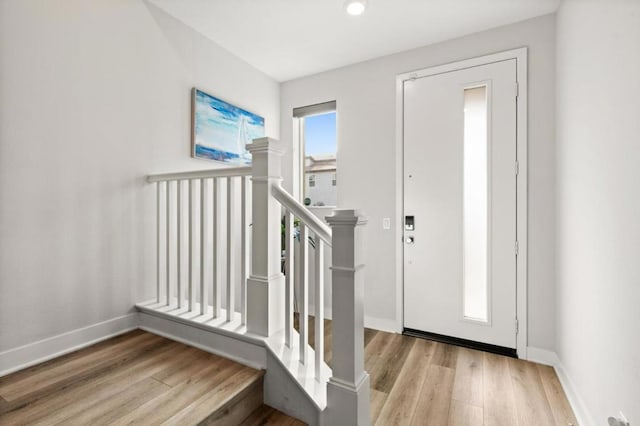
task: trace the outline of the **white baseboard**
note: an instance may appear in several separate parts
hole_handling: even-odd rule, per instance
[[[596,422],[595,422],[583,400],[578,393],[575,385],[567,373],[561,362],[559,365],[554,366],[558,377],[576,417],[579,425],[584,426],[596,426]]]
[[[332,311],[331,306],[325,306],[324,312],[323,312],[325,321],[326,320],[332,320]],[[308,308],[308,315],[311,316],[315,317],[315,309],[314,307],[311,303]]]
[[[399,330],[396,321],[394,320],[383,319],[370,316],[365,316],[364,321],[365,327],[381,331],[392,333],[399,333],[403,330]],[[330,320],[332,319],[332,311],[330,306],[325,308],[324,315],[325,319]],[[308,309],[308,315],[315,317],[315,312],[314,308],[311,304]]]
[[[66,354],[94,344],[98,342],[138,328],[138,318],[137,313],[131,313],[123,316],[111,319],[61,334],[25,345],[0,352],[0,377],[31,366]]]
[[[568,374],[558,355],[554,352],[549,350],[532,347],[527,347],[527,360],[538,363],[554,367],[556,373],[578,422],[582,426],[596,426],[596,424],[579,394],[575,385]]]
[[[560,360],[555,352],[549,350],[533,347],[527,347],[527,354],[526,359],[533,362],[554,367],[558,366],[560,364]]]
[[[402,331],[397,329],[398,327],[396,320],[383,319],[365,315],[364,322],[365,327],[373,329],[387,332],[392,333],[398,333]]]

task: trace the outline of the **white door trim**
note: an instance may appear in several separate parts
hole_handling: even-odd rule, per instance
[[[518,172],[516,184],[516,217],[517,225],[516,234],[519,247],[516,263],[516,310],[518,319],[517,353],[520,358],[527,359],[527,338],[528,334],[527,317],[527,222],[528,181],[527,160],[527,116],[528,95],[527,76],[527,46],[511,50],[427,68],[397,75],[396,82],[396,212],[397,221],[396,228],[396,324],[397,332],[402,332],[404,320],[403,296],[404,288],[403,230],[404,222],[403,202],[404,198],[403,177],[404,173],[403,154],[403,120],[404,112],[403,91],[404,81],[512,59],[516,59],[516,67],[518,86],[513,88],[518,91],[516,104],[517,136],[517,152]]]

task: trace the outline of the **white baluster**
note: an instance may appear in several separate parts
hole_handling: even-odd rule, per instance
[[[299,322],[300,352],[300,360],[304,365],[307,361],[308,347],[307,349],[308,335],[308,268],[309,246],[308,242],[309,234],[308,228],[302,221],[300,224],[300,249],[301,275],[299,307]]]
[[[157,221],[156,225],[156,250],[156,274],[157,282],[156,297],[156,301],[159,305],[160,301],[161,273],[161,239],[160,235],[161,221],[160,223],[161,217],[160,218],[161,210],[161,182],[156,182],[156,194],[157,208],[156,217]]]
[[[240,177],[241,189],[241,269],[240,292],[240,305],[241,325],[246,325],[246,310],[247,306],[246,295],[246,282],[248,275],[247,269],[248,261],[248,218],[249,203],[248,198],[248,178],[244,177]]]
[[[171,182],[167,180],[166,185],[166,216],[165,220],[166,224],[166,303],[167,307],[171,302],[170,293],[170,250],[171,244],[170,228],[171,221],[170,223],[171,214],[170,216],[171,205],[170,192],[171,186]]]
[[[227,294],[227,299],[226,303],[227,309],[227,321],[232,321],[235,311],[235,281],[236,277],[235,260],[235,250],[234,231],[237,225],[235,188],[235,178],[227,177]]]
[[[221,218],[221,212],[222,204],[221,202],[220,179],[215,177],[213,188],[213,274],[213,290],[212,295],[213,317],[216,318],[220,315],[221,309],[221,296],[222,274],[223,266],[221,260],[221,228],[220,224]]]
[[[314,332],[315,340],[315,374],[316,380],[321,381],[321,367],[324,361],[324,242],[316,234],[315,247],[315,328]]]
[[[208,290],[207,286],[208,278],[208,270],[207,266],[208,254],[208,245],[207,236],[209,235],[207,211],[208,203],[208,179],[200,179],[200,314],[205,316],[208,304],[207,299]]]
[[[287,210],[285,216],[285,343],[288,347],[292,346],[293,331],[294,307],[293,301],[294,297],[294,217],[291,212]]]
[[[247,282],[252,273],[252,260],[253,228],[252,218],[253,210],[252,185],[250,176],[246,176],[247,190],[247,231],[247,263],[246,267],[247,275]],[[248,299],[248,289],[246,289],[246,296]],[[249,287],[247,283],[245,287]],[[247,310],[248,308],[248,301],[247,303]]]
[[[182,258],[181,254],[182,238],[182,206],[183,202],[182,197],[182,181],[178,180],[176,184],[177,186],[177,233],[177,282],[176,286],[177,300],[177,306],[179,310],[182,306],[182,300],[183,296],[182,281],[181,262]]]
[[[188,308],[191,313],[195,306],[195,295],[193,279],[193,266],[194,262],[193,255],[193,235],[194,215],[193,200],[194,184],[193,180],[188,180]]]

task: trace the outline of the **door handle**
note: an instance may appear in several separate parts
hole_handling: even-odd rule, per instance
[[[414,237],[412,236],[408,236],[406,237],[405,238],[405,243],[408,244],[414,244]]]

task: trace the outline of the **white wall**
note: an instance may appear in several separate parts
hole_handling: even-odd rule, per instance
[[[399,279],[396,263],[396,246],[400,238],[401,218],[397,216],[395,114],[396,99],[395,78],[400,73],[524,46],[529,46],[529,270],[529,345],[552,349],[555,342],[555,285],[554,281],[555,209],[555,16],[549,15],[410,51],[283,83],[281,89],[281,135],[284,143],[292,145],[292,129],[291,116],[293,108],[333,100],[337,100],[338,166],[338,207],[359,207],[370,219],[366,229],[366,313],[371,325],[395,328],[399,318],[396,286]],[[382,230],[383,217],[391,217],[393,230]],[[287,186],[291,189],[291,174],[285,175]]]
[[[155,213],[154,190],[142,180],[147,173],[218,167],[217,163],[190,159],[190,89],[193,85],[265,117],[268,136],[279,137],[279,84],[153,6],[139,0],[1,0],[0,9],[0,352],[8,349],[119,316],[131,311],[134,303],[152,295],[148,290],[154,287]]]
[[[557,87],[558,103],[558,166],[557,212],[558,256],[557,265],[558,301],[557,353],[596,425],[606,424],[606,419],[622,410],[632,425],[640,424],[640,193],[638,185],[640,181],[640,2],[636,0],[565,0],[558,13]]]

